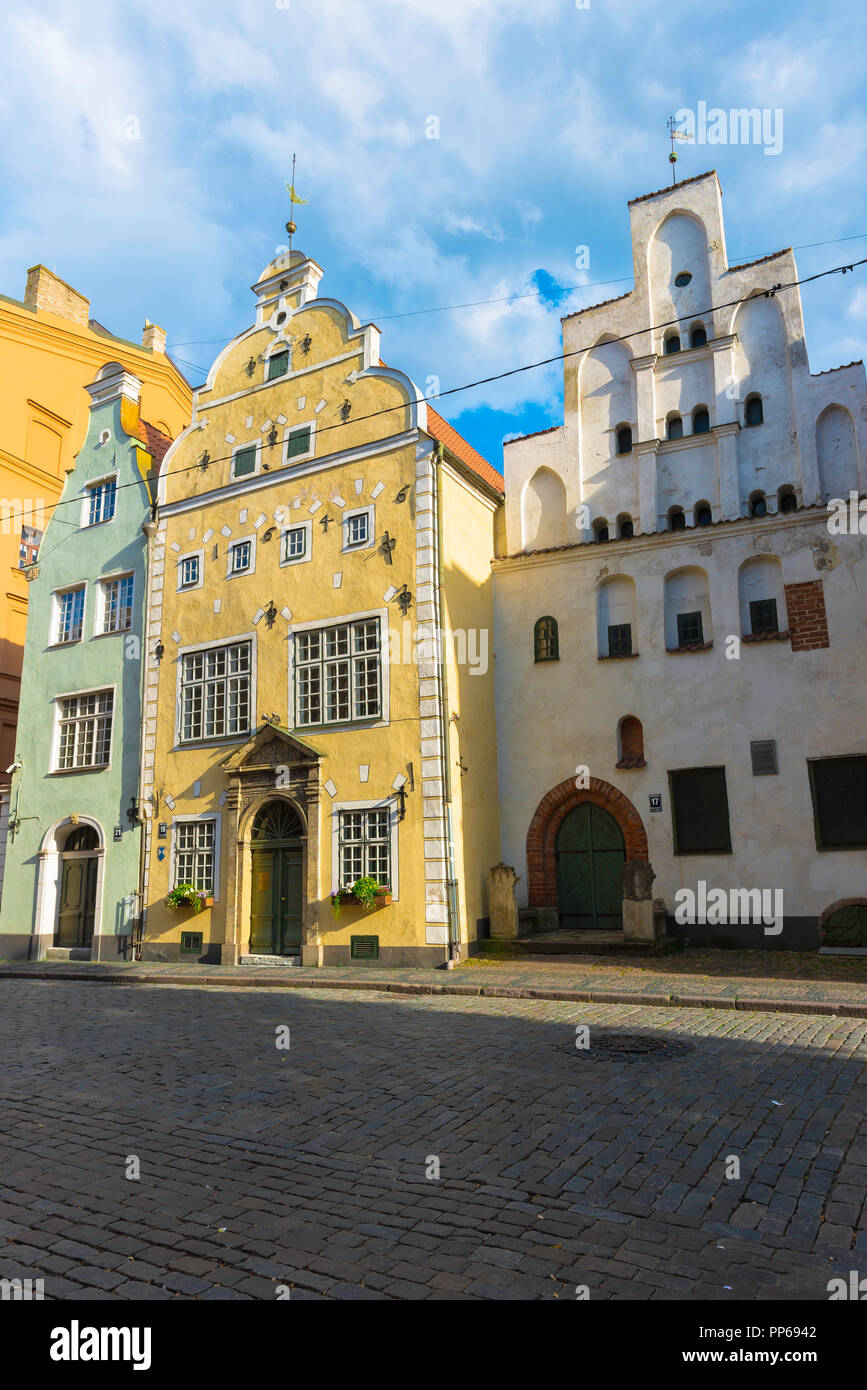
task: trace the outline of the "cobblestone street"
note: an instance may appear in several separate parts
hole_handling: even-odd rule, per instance
[[[866,1021],[840,1017],[458,996],[402,996],[377,992],[129,986],[10,979],[0,982],[3,1054],[0,1195],[1,1277],[43,1277],[47,1299],[275,1299],[281,1284],[296,1298],[393,1298],[570,1299],[585,1285],[591,1299],[827,1299],[827,1280],[867,1261]],[[577,1024],[590,1027],[590,1048],[575,1049]],[[728,1157],[740,1159],[741,1179],[726,1179]],[[278,1029],[291,1029],[290,1050],[277,1047]],[[125,1176],[131,1157],[141,1162],[138,1180]]]

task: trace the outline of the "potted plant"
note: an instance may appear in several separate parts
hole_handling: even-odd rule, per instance
[[[191,883],[180,883],[167,894],[165,901],[166,906],[172,910],[191,908],[194,914],[200,912],[206,905],[210,906],[213,902],[213,898],[208,898],[205,893],[195,888]]]
[[[367,913],[378,907],[389,905],[392,900],[391,887],[387,884],[379,884],[377,880],[371,876],[362,876],[351,885],[339,889],[332,896],[335,919],[338,915],[340,906],[343,901],[351,901],[360,904]]]

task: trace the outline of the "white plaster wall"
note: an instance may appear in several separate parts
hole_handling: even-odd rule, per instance
[[[592,775],[616,786],[634,803],[647,829],[650,858],[657,876],[653,891],[673,908],[675,891],[703,880],[716,887],[781,887],[790,892],[786,911],[816,916],[836,898],[863,895],[867,889],[867,855],[860,851],[816,852],[806,758],[867,752],[867,721],[863,718],[864,664],[858,641],[867,575],[862,542],[857,536],[829,537],[822,516],[803,513],[758,521],[738,521],[703,532],[643,538],[494,564],[495,642],[503,859],[519,873],[518,903],[527,902],[526,833],[542,796],[586,763]],[[831,647],[813,652],[793,652],[788,641],[742,644],[740,660],[726,660],[725,637],[740,634],[738,571],[747,558],[777,555],[785,583],[823,578]],[[668,769],[722,764],[726,769],[733,854],[674,857]],[[683,566],[700,566],[708,575],[714,642],[711,651],[668,656],[664,650],[664,574]],[[638,599],[638,659],[598,661],[596,591],[599,581],[617,573],[634,578]],[[631,713],[643,721],[646,770],[617,771],[617,723]],[[560,662],[533,663],[533,621],[545,612],[559,620]],[[750,740],[777,739],[779,776],[752,776]],[[664,812],[649,814],[648,795],[662,792]]]

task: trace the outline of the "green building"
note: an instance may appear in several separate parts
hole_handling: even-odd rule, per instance
[[[147,542],[155,475],[171,440],[139,417],[140,382],[115,361],[104,366],[88,389],[92,401],[87,435],[45,531],[37,561],[29,570],[29,606],[0,923],[0,958],[114,958],[129,951],[138,911],[141,835],[137,803],[142,745],[143,627]]]

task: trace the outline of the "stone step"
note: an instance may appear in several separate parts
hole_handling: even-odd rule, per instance
[[[46,949],[45,959],[51,961],[70,961],[91,960],[91,948],[64,948],[53,946]]]
[[[240,957],[240,965],[260,967],[296,967],[301,965],[300,956],[287,957],[270,955],[244,955]]]

